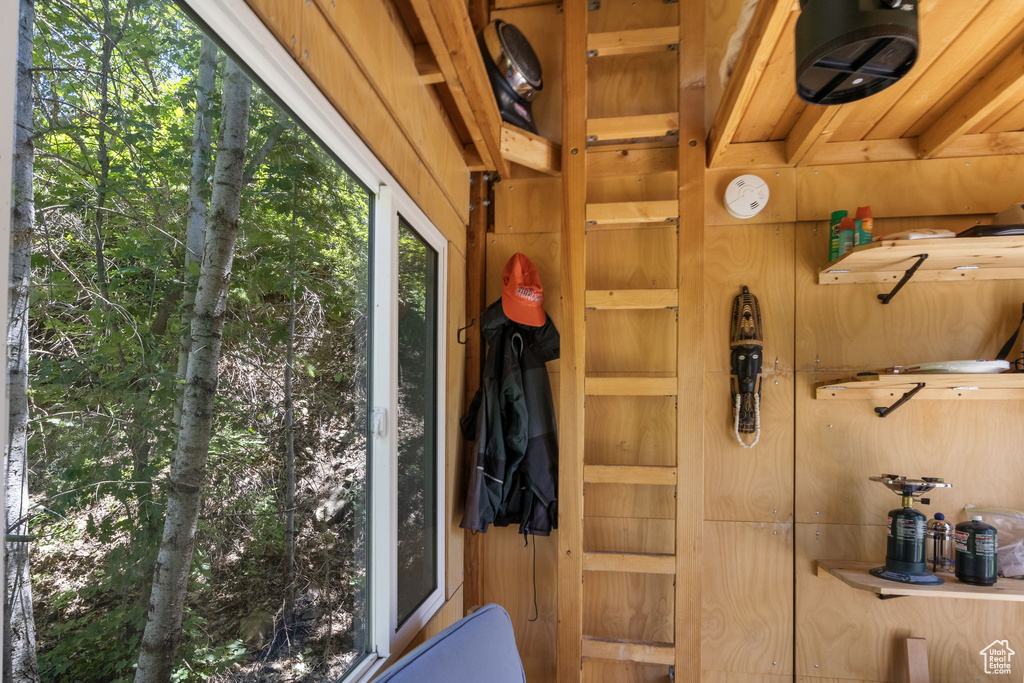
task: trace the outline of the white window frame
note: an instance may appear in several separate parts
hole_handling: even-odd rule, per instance
[[[279,98],[311,132],[368,188],[376,188],[373,204],[371,247],[371,281],[372,330],[370,407],[372,432],[368,457],[369,492],[368,587],[370,610],[367,632],[371,654],[346,675],[344,681],[365,681],[374,675],[393,653],[401,653],[445,601],[445,534],[448,527],[445,517],[445,412],[448,257],[448,241],[395,179],[243,0],[181,0],[221,42]],[[437,566],[436,588],[397,631],[397,515],[394,502],[397,485],[397,441],[395,437],[397,408],[397,378],[398,214],[438,253],[436,398]],[[376,415],[383,415],[383,428],[377,431]]]

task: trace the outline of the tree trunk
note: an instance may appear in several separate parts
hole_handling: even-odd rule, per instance
[[[139,683],[167,683],[170,679],[181,634],[182,613],[186,594],[201,498],[206,479],[206,464],[213,425],[221,342],[235,240],[237,233],[247,139],[251,89],[250,79],[233,61],[228,60],[223,81],[221,124],[216,158],[212,198],[204,242],[204,251],[191,324],[192,347],[187,366],[181,424],[176,452],[169,474],[167,508],[163,535],[155,569],[149,609],[135,681]]]
[[[195,299],[196,279],[193,274],[201,262],[207,211],[204,189],[209,185],[208,179],[211,156],[211,131],[213,115],[212,97],[215,85],[218,48],[213,40],[204,35],[201,43],[195,90],[196,105],[193,136],[189,191],[189,208],[186,226],[185,255],[185,288],[183,300],[177,376],[184,381],[187,369],[188,356],[191,349],[191,335],[190,324]],[[175,406],[174,425],[181,427],[181,400]]]
[[[286,520],[284,537],[287,559],[287,568],[284,617],[286,627],[290,627],[293,619],[295,592],[295,462],[294,435],[294,413],[292,389],[293,379],[294,345],[296,310],[294,274],[294,252],[293,250],[292,287],[289,313],[286,366],[284,372],[285,421],[286,431],[286,491],[285,498]]]
[[[33,81],[32,75],[34,6],[32,0],[21,0],[20,5],[16,98],[12,209],[10,235],[10,271],[8,325],[8,351],[9,439],[5,459],[5,533],[27,537],[29,508],[27,446],[29,409],[28,384],[29,335],[28,326],[31,251],[34,216]],[[3,679],[5,683],[39,682],[30,576],[29,547],[27,542],[7,543],[4,592],[4,628]]]

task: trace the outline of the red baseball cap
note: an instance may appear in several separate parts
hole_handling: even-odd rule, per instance
[[[515,253],[509,260],[504,268],[502,282],[502,305],[504,313],[510,320],[525,325],[539,327],[545,324],[546,316],[543,306],[543,290],[537,269],[527,257],[521,253]]]

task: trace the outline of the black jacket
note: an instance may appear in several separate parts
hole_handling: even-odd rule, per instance
[[[488,344],[481,388],[474,398],[468,414],[461,422],[466,440],[474,440],[475,467],[471,468],[462,528],[485,532],[489,525],[506,526],[518,522],[520,533],[546,535],[557,526],[557,440],[553,401],[545,362],[559,358],[559,335],[549,316],[542,327],[521,326],[505,317],[500,299],[485,310],[481,317],[481,331]]]

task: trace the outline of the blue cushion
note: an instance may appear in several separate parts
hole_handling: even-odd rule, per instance
[[[376,683],[474,683],[482,681],[489,683],[524,683],[526,679],[516,646],[511,620],[503,608],[495,604],[489,604],[457,622],[421,645],[403,658],[376,680]]]

